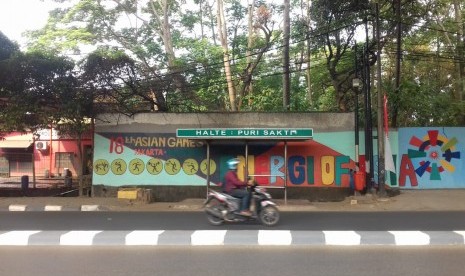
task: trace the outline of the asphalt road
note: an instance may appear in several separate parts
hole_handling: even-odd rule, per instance
[[[115,231],[136,230],[154,230],[158,229],[169,230],[257,230],[261,229],[307,231],[331,230],[350,231],[450,231],[465,229],[465,212],[447,211],[442,212],[313,212],[281,212],[281,222],[276,226],[271,228],[265,227],[254,221],[243,223],[234,223],[217,226],[210,226],[206,220],[205,215],[201,212],[0,212],[0,231],[30,230],[53,231],[90,230],[111,230]]]
[[[440,275],[455,276],[465,275],[465,247],[459,247],[362,247],[246,247],[121,247],[0,247],[0,275],[43,276],[56,275],[79,276],[83,275],[90,276],[96,275],[101,276],[159,276],[190,276],[194,275],[213,276],[221,275],[226,276],[248,275],[259,276],[277,275],[310,276],[314,275],[329,276],[362,276],[383,275],[436,276]]]

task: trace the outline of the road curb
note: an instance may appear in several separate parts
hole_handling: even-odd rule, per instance
[[[98,211],[100,210],[99,205],[81,205],[81,206],[80,210],[83,211]]]
[[[8,210],[11,211],[26,211],[27,209],[27,205],[9,205]]]
[[[303,231],[281,230],[193,230],[189,231],[167,230],[103,231],[96,230],[74,231],[51,231],[23,230],[17,231],[0,232],[0,246],[50,245],[57,246],[107,246],[111,245],[120,246],[243,246],[439,246],[453,245],[458,246],[465,246],[465,231]]]
[[[52,205],[38,206],[40,207],[35,206],[14,204],[8,206],[7,211],[99,211],[103,210],[100,205],[82,205],[78,207],[68,207],[60,205]]]
[[[44,211],[61,211],[63,210],[63,206],[55,205],[47,205],[44,207]]]

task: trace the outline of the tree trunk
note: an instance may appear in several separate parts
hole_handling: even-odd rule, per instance
[[[223,0],[217,0],[218,6],[217,16],[218,24],[218,31],[223,50],[223,57],[224,67],[226,78],[228,89],[229,99],[231,107],[231,111],[237,111],[235,91],[232,78],[232,72],[230,62],[228,46],[227,39],[227,32],[225,18],[224,19]]]
[[[457,55],[456,70],[456,88],[455,99],[461,104],[463,104],[463,96],[465,93],[465,66],[464,62],[458,62],[460,61],[464,61],[465,55],[464,53],[465,49],[464,24],[462,16],[461,11],[459,0],[455,0],[453,4],[455,13],[455,22],[457,22],[457,38],[456,51]],[[458,111],[457,122],[461,125],[465,125],[465,115],[463,115],[463,111]],[[458,110],[462,110],[461,108]]]
[[[217,45],[217,42],[215,33],[214,18],[213,14],[212,7],[214,4],[214,3],[211,5],[207,5],[208,7],[210,23],[211,33],[212,31],[213,44],[216,45]]]
[[[83,170],[84,164],[82,164],[83,160],[82,143],[82,133],[79,133],[77,138],[78,155],[78,159],[79,159],[77,163],[78,164],[77,171],[79,184],[79,196],[83,196]],[[65,174],[65,178],[67,177]]]
[[[157,30],[163,42],[165,51],[167,58],[168,64],[170,68],[175,68],[175,55],[172,40],[170,27],[169,16],[170,8],[168,0],[160,0],[158,1],[162,11],[162,15],[159,14],[155,6],[154,1],[156,0],[152,0],[150,4],[151,4],[152,11],[154,15],[160,26]]]
[[[283,46],[284,44],[283,51],[283,106],[284,110],[290,110],[290,86],[289,53],[290,31],[290,0],[284,0],[284,30],[283,35],[284,33]]]
[[[397,49],[396,62],[396,67],[395,88],[395,92],[397,95],[396,99],[397,97],[398,99],[400,93],[401,63],[401,43],[402,36],[401,7],[401,0],[396,0],[396,17],[398,22],[397,23],[397,38],[396,45]],[[396,104],[393,109],[393,113],[392,116],[391,125],[393,128],[397,128],[398,109],[398,104]]]
[[[246,55],[247,57],[247,68],[251,68],[252,58],[251,56],[252,54],[251,50],[253,42],[253,17],[255,2],[255,0],[253,0],[249,3],[248,12],[248,42]],[[252,103],[252,99],[253,87],[252,80],[250,80],[250,81],[245,88],[245,95],[243,96],[248,96],[249,98],[248,102],[250,106]]]
[[[158,0],[161,10],[162,14],[159,14],[154,2],[156,0],[152,0],[150,3],[153,14],[158,23],[160,27],[156,29],[162,39],[167,60],[168,64],[169,75],[171,75],[176,90],[184,92],[185,88],[185,82],[184,77],[180,74],[181,70],[176,64],[176,57],[175,52],[173,47],[173,43],[171,33],[171,28],[169,14],[170,16],[170,5],[169,0]]]
[[[203,4],[203,0],[199,1],[200,20],[201,35],[201,39],[204,39],[204,32],[203,15],[203,9],[204,11]]]
[[[310,39],[310,35],[308,35],[306,42],[307,49],[306,50],[307,66],[306,71],[307,91],[307,100],[310,106],[314,105],[313,104],[313,101],[311,85],[312,84],[311,79],[311,50]],[[311,28],[310,5],[310,0],[307,0],[307,34],[310,34]]]

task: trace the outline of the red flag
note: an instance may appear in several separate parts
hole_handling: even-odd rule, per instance
[[[387,97],[388,96],[384,95],[384,120],[385,140],[385,144],[384,142],[385,150],[385,170],[390,171],[395,173],[396,171],[392,155],[389,138],[388,131],[388,122],[387,101]]]
[[[388,136],[388,114],[387,103],[388,101],[387,96],[388,95],[384,94],[384,130],[386,135]]]

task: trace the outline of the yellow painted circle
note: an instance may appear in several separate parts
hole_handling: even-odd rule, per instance
[[[143,161],[141,159],[137,158],[132,160],[131,160],[129,164],[129,170],[132,174],[137,175],[141,174],[144,170],[145,169],[145,165]]]
[[[159,174],[163,169],[163,161],[157,158],[153,158],[149,160],[146,165],[147,170],[150,174],[155,175]]]
[[[205,159],[201,162],[200,167],[200,168],[203,174],[207,175],[207,160]],[[216,162],[214,160],[210,159],[210,175],[214,174],[216,170]]]
[[[109,163],[107,160],[103,159],[99,159],[94,162],[94,169],[93,169],[96,174],[101,175],[106,175],[109,171],[110,168]]]
[[[168,159],[165,164],[165,170],[168,174],[173,175],[177,174],[181,169],[181,167],[180,163],[177,159],[171,158],[172,159]]]
[[[186,159],[184,162],[182,167],[184,172],[188,175],[192,175],[196,173],[197,173],[199,167],[198,162],[194,159]]]
[[[116,175],[121,175],[125,173],[127,168],[127,166],[126,162],[122,159],[115,159],[111,164],[111,168],[112,172]]]

